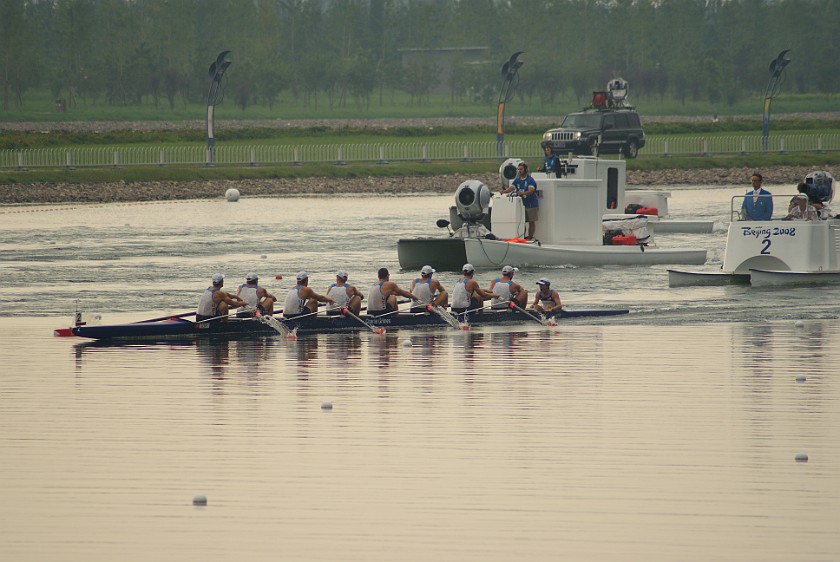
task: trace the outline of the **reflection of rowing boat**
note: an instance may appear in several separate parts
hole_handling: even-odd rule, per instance
[[[188,339],[209,336],[232,337],[275,336],[280,333],[269,324],[254,318],[230,318],[226,321],[215,321],[198,323],[177,318],[154,322],[72,327],[73,335],[100,340],[145,340],[162,341]],[[367,331],[371,327],[388,329],[437,328],[451,327],[449,323],[436,314],[420,313],[401,313],[397,315],[372,316],[364,315],[357,318],[341,316],[316,316],[282,320],[283,325],[299,334],[335,333]],[[465,320],[473,327],[511,324],[536,324],[534,316],[514,311],[488,311],[457,316],[458,320]],[[562,319],[609,316],[628,314],[628,309],[594,309],[592,310],[563,311],[554,318]]]

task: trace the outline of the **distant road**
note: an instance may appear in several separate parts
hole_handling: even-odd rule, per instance
[[[388,119],[375,118],[367,119],[277,119],[267,120],[232,120],[216,119],[216,130],[252,128],[296,129],[316,127],[325,127],[331,129],[384,129],[402,127],[418,128],[487,126],[495,129],[495,118],[422,118]],[[57,132],[62,131],[83,132],[134,131],[140,132],[186,130],[204,130],[205,120],[188,120],[184,121],[71,121],[39,122],[0,122],[0,131],[37,132]],[[510,125],[537,125],[552,127],[560,123],[559,116],[524,117],[508,116],[505,122]],[[711,122],[712,115],[690,116],[653,116],[642,116],[645,123],[685,122],[690,123]],[[840,112],[824,112],[820,113],[799,113],[773,114],[772,120],[799,119],[840,120]],[[723,116],[722,120],[743,119],[760,120],[762,116],[758,113],[749,115]]]

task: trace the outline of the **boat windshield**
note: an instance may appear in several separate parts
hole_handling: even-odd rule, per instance
[[[569,114],[564,119],[560,127],[569,128],[587,129],[592,128],[599,128],[600,126],[601,115],[597,114]]]

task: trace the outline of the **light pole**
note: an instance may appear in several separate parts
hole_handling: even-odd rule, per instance
[[[503,158],[504,118],[505,104],[511,100],[518,84],[518,70],[524,62],[517,59],[525,51],[520,51],[514,53],[502,66],[501,73],[503,80],[502,86],[500,92],[497,113],[497,155],[499,159]]]
[[[768,149],[770,109],[771,102],[779,93],[782,81],[782,77],[784,69],[792,60],[784,57],[791,49],[786,49],[779,53],[777,57],[769,65],[770,78],[765,90],[763,115],[762,122],[762,147],[765,153]]]
[[[214,149],[215,145],[214,128],[214,111],[215,105],[219,102],[220,86],[221,79],[231,62],[230,60],[226,60],[227,55],[232,51],[223,51],[218,55],[216,59],[209,67],[209,74],[211,81],[208,94],[207,107],[207,124],[208,146],[208,165],[212,165],[214,161]]]

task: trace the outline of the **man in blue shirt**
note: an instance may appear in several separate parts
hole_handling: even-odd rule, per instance
[[[538,211],[539,201],[537,195],[537,185],[534,179],[530,176],[527,163],[521,161],[517,167],[518,177],[513,180],[511,185],[501,191],[501,195],[513,192],[515,196],[522,197],[525,210],[525,219],[528,224],[527,240],[532,240],[535,235],[535,221],[538,220]]]
[[[544,166],[537,170],[548,174],[556,174],[560,164],[559,158],[554,152],[552,147],[549,143],[544,146],[545,156]]]
[[[773,203],[771,193],[761,187],[763,177],[760,173],[756,172],[751,176],[751,181],[753,189],[747,192],[742,203],[741,216],[741,220],[771,220],[773,212]]]

